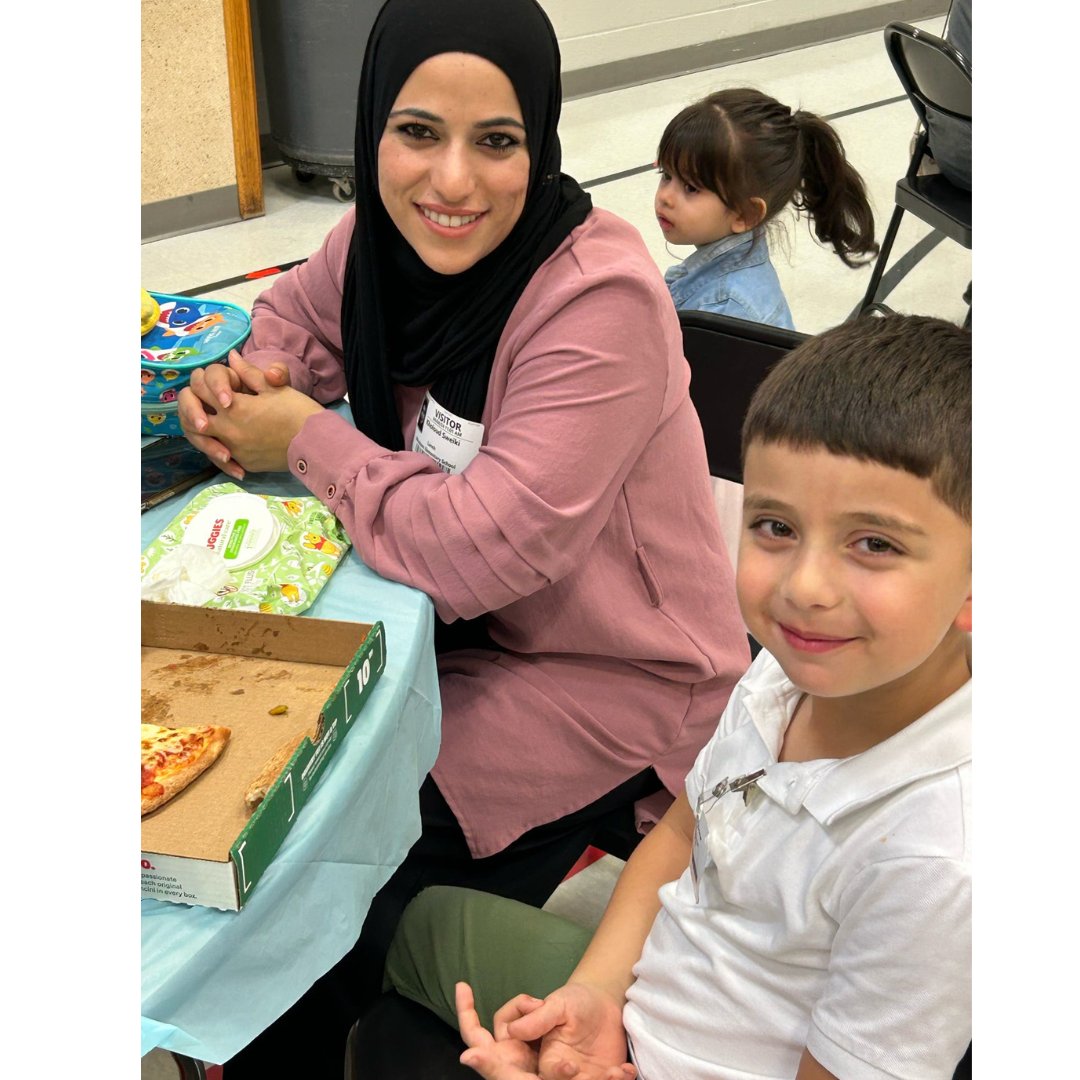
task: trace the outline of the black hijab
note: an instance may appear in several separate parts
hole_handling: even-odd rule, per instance
[[[497,343],[511,311],[537,268],[590,212],[591,200],[572,178],[560,174],[561,150],[556,130],[561,108],[560,55],[552,25],[535,0],[387,0],[372,27],[361,72],[355,141],[356,225],[345,274],[342,307],[342,333],[349,398],[356,426],[388,450],[404,448],[392,387],[432,385],[432,396],[448,411],[472,421],[480,420]],[[521,217],[500,246],[461,274],[441,275],[425,265],[391,222],[378,193],[377,150],[390,110],[404,82],[424,59],[446,52],[465,52],[491,61],[508,76],[521,106],[529,156],[529,183]]]

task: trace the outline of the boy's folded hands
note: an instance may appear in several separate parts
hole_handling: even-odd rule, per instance
[[[460,981],[455,992],[460,1033],[468,1048],[459,1059],[488,1080],[635,1080],[636,1068],[627,1062],[627,1045],[621,1017],[621,1005],[598,989],[582,983],[569,983],[542,1000],[523,994],[511,999],[494,1014],[493,1033],[483,1028],[476,1013],[471,986]]]

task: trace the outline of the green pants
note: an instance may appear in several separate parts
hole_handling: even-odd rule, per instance
[[[456,1029],[455,982],[466,981],[472,986],[480,1021],[490,1030],[493,1014],[502,1004],[521,992],[542,998],[566,982],[591,939],[592,932],[562,918],[519,902],[459,887],[433,886],[420,893],[408,906],[400,922],[388,954],[384,987],[428,1008]]]

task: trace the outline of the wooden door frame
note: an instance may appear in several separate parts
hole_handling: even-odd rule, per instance
[[[259,129],[250,14],[248,0],[223,0],[224,25],[239,211],[242,220],[264,214],[264,203]]]

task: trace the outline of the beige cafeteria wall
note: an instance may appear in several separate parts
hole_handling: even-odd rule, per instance
[[[236,185],[236,174],[222,0],[142,0],[142,205]]]
[[[730,37],[748,34],[886,5],[890,0],[697,0],[618,0],[540,0],[559,37],[564,73]]]

